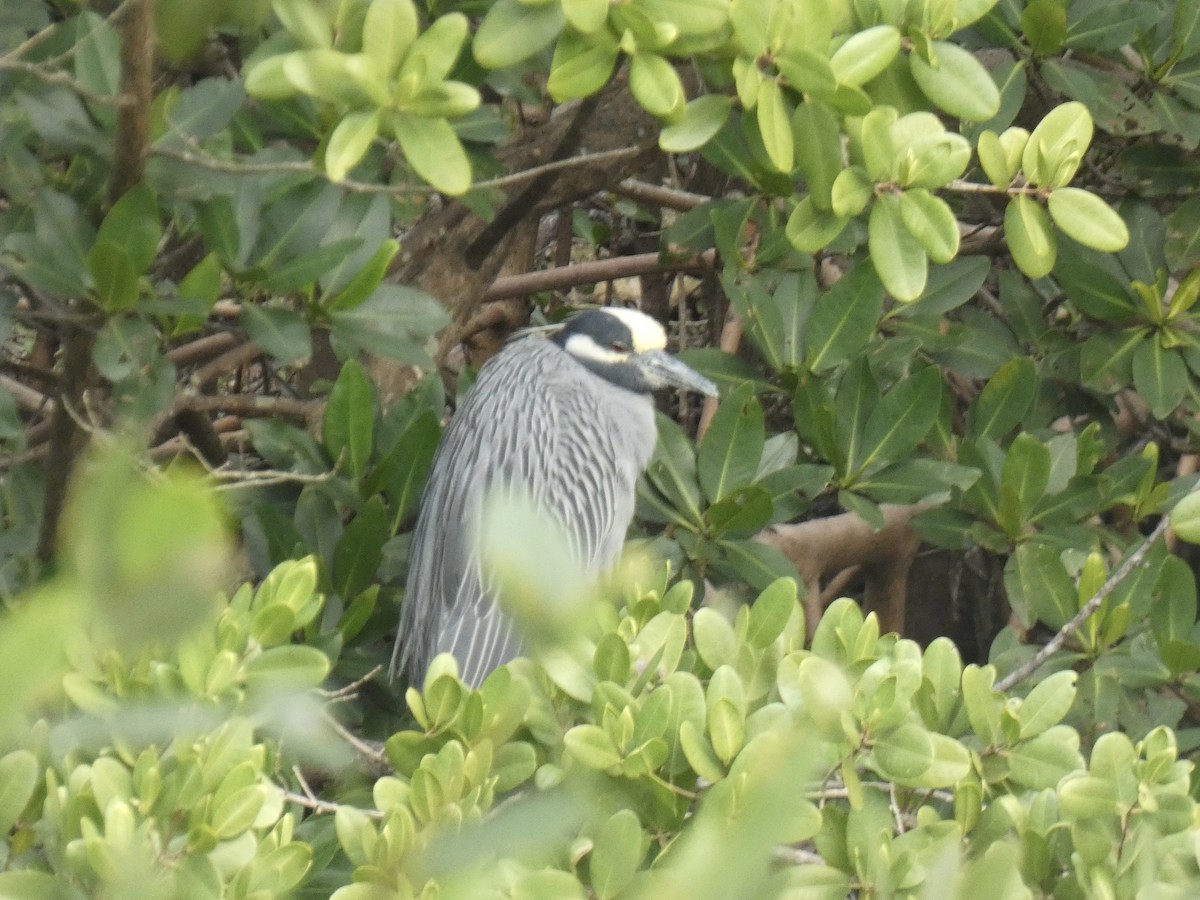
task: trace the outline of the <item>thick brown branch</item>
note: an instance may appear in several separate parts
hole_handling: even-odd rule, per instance
[[[784,553],[796,567],[807,588],[805,603],[811,633],[822,613],[820,580],[854,566],[861,566],[867,582],[865,607],[879,614],[881,627],[885,631],[902,631],[904,626],[907,574],[919,545],[919,538],[910,526],[911,517],[930,507],[923,505],[882,505],[885,526],[878,531],[856,514],[850,513],[788,525],[773,526],[758,535],[755,539]]]

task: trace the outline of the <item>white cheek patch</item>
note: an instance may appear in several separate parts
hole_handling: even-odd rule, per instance
[[[573,334],[567,340],[563,348],[570,354],[578,358],[606,364],[619,364],[628,360],[629,355],[598,345],[590,336],[583,334]]]
[[[619,319],[630,331],[633,350],[639,353],[666,349],[666,334],[662,326],[653,318],[637,310],[615,307],[611,307],[604,310]]]

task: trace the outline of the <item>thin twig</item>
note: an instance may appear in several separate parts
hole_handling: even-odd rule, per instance
[[[1165,514],[1141,546],[1131,553],[1070,621],[1065,624],[1032,658],[995,684],[995,690],[1002,692],[1008,690],[1034,673],[1066,643],[1099,608],[1118,586],[1139,566],[1143,564],[1152,547],[1166,532],[1170,524],[1169,516]]]
[[[338,702],[356,697],[361,688],[378,677],[384,671],[384,666],[381,664],[374,667],[364,675],[358,679],[336,690],[330,691],[322,690],[317,692],[329,702]]]
[[[522,297],[543,291],[564,289],[581,285],[594,284],[618,278],[631,277],[662,272],[688,271],[712,268],[716,254],[712,250],[683,259],[665,261],[658,252],[610,258],[497,278],[483,295],[482,302],[491,302]]]
[[[634,156],[644,151],[643,147],[625,147],[568,157],[499,177],[473,183],[472,189],[484,189],[510,187],[531,179],[562,170],[597,165]]]
[[[391,764],[381,746],[375,746],[366,742],[348,730],[331,715],[327,712],[323,712],[322,716],[328,726],[332,729],[363,758],[370,762],[390,770]]]
[[[367,809],[359,807],[349,807],[345,804],[340,804],[304,795],[281,787],[281,792],[285,800],[314,811],[319,814],[335,814],[344,807],[356,809],[368,817],[378,820],[383,818],[383,813],[377,810]]]

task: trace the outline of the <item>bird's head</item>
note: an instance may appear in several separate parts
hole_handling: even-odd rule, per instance
[[[640,393],[646,393],[665,388],[676,388],[694,391],[715,398],[718,392],[714,384],[676,358],[666,352],[666,333],[659,322],[639,311],[614,307],[586,310],[571,318],[553,339],[560,347],[588,369],[616,385]]]

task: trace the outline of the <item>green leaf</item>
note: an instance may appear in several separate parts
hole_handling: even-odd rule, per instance
[[[1078,608],[1075,586],[1056,553],[1046,546],[1029,542],[1022,542],[1005,567],[1005,588],[1010,603],[1019,620],[1028,627],[1039,619],[1052,629],[1059,629],[1074,616]]]
[[[835,283],[827,292],[820,296],[810,318],[805,336],[807,365],[815,373],[825,371],[857,357],[866,347],[879,321],[884,301],[883,287],[872,268],[864,265],[858,265]]]
[[[783,91],[778,82],[772,79],[764,79],[759,86],[757,103],[755,109],[760,133],[769,158],[777,170],[784,173],[790,173],[794,166],[794,145],[791,124],[791,114],[784,98]]]
[[[835,178],[830,190],[831,208],[836,215],[848,218],[860,215],[867,207],[874,196],[875,186],[863,168],[858,166],[852,166],[839,172]]]
[[[375,290],[368,299],[352,309],[335,311],[331,315],[334,345],[352,352],[359,350],[379,356],[425,367],[432,365],[422,343],[443,328],[448,321],[447,313],[438,301],[424,292],[407,286],[385,283]]]
[[[266,307],[252,303],[242,305],[242,322],[247,334],[269,354],[284,363],[295,364],[307,361],[312,353],[311,334],[307,323],[301,315],[291,310],[275,307]]]
[[[1064,776],[1083,767],[1083,760],[1079,751],[1079,732],[1068,726],[1059,725],[1053,727],[1034,738],[1024,741],[1010,749],[1007,755],[1012,781],[1032,790],[1041,790],[1054,787]]]
[[[39,780],[40,770],[37,758],[27,750],[15,750],[0,758],[0,834],[8,835],[32,797]]]
[[[1000,92],[990,74],[970,51],[953,43],[935,41],[932,45],[933,62],[927,61],[918,53],[909,53],[910,72],[924,94],[940,109],[958,118],[971,122],[986,122],[996,114],[1000,106]]]
[[[743,712],[731,698],[721,697],[714,701],[710,700],[707,713],[707,726],[712,747],[718,759],[727,766],[743,747],[745,736],[745,721]]]
[[[246,662],[247,685],[251,687],[261,687],[273,690],[288,689],[297,690],[319,686],[330,672],[330,659],[317,648],[306,645],[284,645],[266,649]]]
[[[647,842],[637,815],[631,809],[621,809],[604,823],[595,837],[589,863],[590,883],[599,898],[610,898],[618,896],[633,878],[645,854]]]
[[[971,664],[964,669],[962,675],[962,693],[964,705],[973,731],[983,743],[985,747],[995,745],[1000,734],[1000,716],[1003,703],[1003,698],[993,690],[995,679],[995,669],[990,666],[979,666]]]
[[[323,420],[323,437],[328,452],[333,459],[342,463],[355,478],[361,477],[365,471],[372,452],[377,408],[377,399],[374,386],[360,363],[350,359],[344,364],[331,392]]]
[[[1065,6],[1062,0],[1032,0],[1022,12],[1020,18],[1020,25],[1035,53],[1042,55],[1051,55],[1057,53],[1061,48],[1066,36],[1067,19]]]
[[[934,759],[933,743],[927,730],[914,723],[906,723],[876,739],[872,749],[876,768],[885,778],[902,782],[919,777],[932,766]]]
[[[860,455],[861,461],[851,460],[851,471],[861,471],[881,461],[893,461],[908,454],[925,438],[936,419],[941,406],[942,383],[940,369],[935,366],[927,366],[894,386],[879,401],[869,415],[863,431]]]
[[[667,59],[655,53],[640,52],[633,55],[630,68],[629,81],[630,90],[637,101],[647,112],[659,118],[670,119],[682,112],[686,100],[681,80],[675,69]]]
[[[340,181],[360,162],[378,135],[380,121],[377,109],[359,112],[351,112],[344,116],[330,136],[326,146],[324,163],[326,172],[331,180]]]
[[[612,75],[619,55],[618,42],[604,29],[586,37],[568,27],[562,33],[556,45],[547,86],[552,98],[559,102],[591,95],[602,88]],[[689,129],[680,121],[679,126],[690,133],[696,129]]]
[[[937,263],[948,263],[957,256],[959,245],[959,233],[957,219],[945,201],[923,189],[912,189],[901,193],[899,207],[904,226],[918,242],[932,260]]]
[[[1190,381],[1186,365],[1178,351],[1164,349],[1159,339],[1149,339],[1141,342],[1134,351],[1132,359],[1132,370],[1134,385],[1157,419],[1166,419],[1175,411],[1186,396]]]
[[[392,534],[392,528],[381,498],[374,496],[369,499],[342,533],[334,550],[332,565],[332,580],[335,591],[344,599],[353,598],[366,589],[376,578],[383,555],[383,546]]]
[[[746,634],[746,640],[752,647],[765,648],[773,644],[783,632],[796,609],[797,599],[797,581],[793,578],[779,578],[761,592],[750,608],[749,624]]]
[[[272,0],[271,7],[278,19],[302,47],[327,48],[332,46],[332,32],[330,23],[325,14],[313,0]]]
[[[790,243],[801,252],[816,253],[839,236],[849,221],[830,212],[820,210],[810,196],[806,196],[797,205],[789,217],[786,227],[786,235]]]
[[[1190,543],[1200,543],[1200,493],[1194,492],[1188,495],[1175,506],[1170,512],[1171,525],[1177,535],[1182,539]]]
[[[474,55],[479,64],[489,69],[502,69],[510,67],[534,55],[550,44],[562,30],[565,23],[565,17],[560,3],[525,4],[515,0],[498,0],[488,10],[475,35],[473,47]]]
[[[394,76],[419,31],[419,23],[416,8],[412,0],[373,0],[367,7],[363,22],[362,35],[362,50],[375,67],[386,77]]]
[[[659,148],[670,153],[685,153],[698,149],[708,142],[728,122],[732,102],[731,98],[716,94],[707,94],[687,103],[678,119],[661,130],[659,138]]]
[[[1083,189],[1066,187],[1060,187],[1050,193],[1048,200],[1049,214],[1054,223],[1066,234],[1083,245],[1102,252],[1115,252],[1125,248],[1129,242],[1129,231],[1121,216],[1099,197]]]
[[[445,118],[429,119],[402,113],[394,113],[392,124],[395,135],[407,160],[416,173],[436,189],[452,196],[463,194],[470,188],[472,176],[470,164],[459,138]]]
[[[1033,403],[1038,387],[1036,367],[1032,359],[1025,357],[1018,357],[1003,365],[989,380],[972,407],[969,433],[975,439],[986,437],[1000,440],[1020,423]]]
[[[710,502],[718,501],[732,492],[748,485],[755,479],[765,443],[764,414],[751,385],[745,385],[724,398],[705,435],[698,454],[698,471],[700,484]]]
[[[591,724],[582,724],[569,729],[563,736],[563,742],[568,752],[586,767],[598,771],[606,771],[620,765],[622,757],[608,733],[601,727]]]
[[[925,250],[904,224],[899,198],[891,193],[878,196],[871,210],[868,227],[868,236],[871,260],[884,286],[897,300],[905,302],[917,299],[924,290],[927,278],[928,260]]]
[[[257,784],[245,787],[219,802],[214,809],[209,824],[219,840],[229,840],[247,831],[254,823],[266,800],[266,787]]]
[[[1025,145],[1022,157],[1022,167],[1028,182],[1046,188],[1058,188],[1068,184],[1074,176],[1091,141],[1094,130],[1092,118],[1086,106],[1076,100],[1060,105],[1049,112],[1036,127]]]
[[[153,192],[144,184],[138,184],[125,193],[112,207],[101,224],[96,237],[97,243],[108,242],[121,246],[138,274],[144,272],[156,258],[162,234],[157,201]]]
[[[829,61],[838,84],[856,87],[865,84],[883,72],[897,55],[901,47],[901,33],[891,25],[878,25],[853,34],[835,51]]]
[[[1011,444],[1005,457],[999,488],[1000,494],[1000,524],[1011,539],[1019,536],[1045,492],[1050,475],[1052,462],[1049,448],[1034,436],[1023,432]]]
[[[1046,276],[1054,267],[1057,251],[1057,246],[1047,213],[1036,201],[1027,195],[1022,194],[1010,200],[1005,212],[1005,236],[1015,263],[1022,272],[1030,278],[1036,279]]]
[[[570,26],[582,34],[590,35],[600,29],[607,20],[609,3],[605,0],[563,0],[562,6],[565,17]]]
[[[724,616],[712,608],[703,607],[695,612],[692,621],[692,632],[697,654],[707,667],[714,671],[723,665],[731,665],[736,661],[737,639],[732,626]]]
[[[399,241],[388,239],[382,243],[367,262],[353,276],[338,293],[323,299],[323,304],[326,309],[333,312],[353,309],[366,301],[380,285],[388,273],[391,263],[400,249]]]
[[[1075,687],[1079,674],[1072,670],[1065,670],[1044,677],[1022,702],[1017,711],[1017,718],[1020,725],[1020,739],[1025,740],[1041,734],[1059,723],[1066,715],[1074,703],[1076,692]]]

